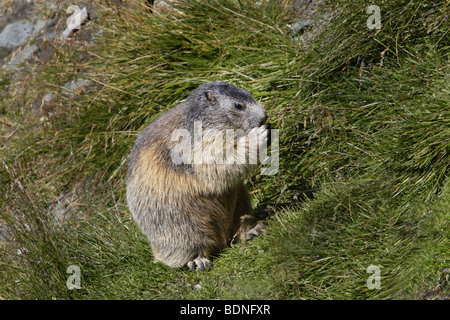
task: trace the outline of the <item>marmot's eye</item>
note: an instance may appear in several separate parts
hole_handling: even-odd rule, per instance
[[[235,103],[233,104],[235,108],[239,110],[243,110],[244,108],[244,106],[243,105],[238,103]]]

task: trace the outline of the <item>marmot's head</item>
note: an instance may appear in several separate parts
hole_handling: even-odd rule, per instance
[[[202,121],[203,125],[210,129],[222,130],[229,129],[242,129],[246,131],[264,124],[267,119],[266,112],[259,102],[254,99],[250,92],[220,81],[215,81],[203,85],[191,92],[187,100],[190,107],[188,116],[188,120],[191,124],[195,121]]]

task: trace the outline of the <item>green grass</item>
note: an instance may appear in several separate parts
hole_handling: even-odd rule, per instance
[[[79,77],[88,78],[96,85],[73,99],[58,91],[56,112],[44,125],[37,125],[26,112],[13,118],[21,130],[1,145],[0,166],[0,222],[8,224],[12,237],[1,245],[0,298],[113,299],[438,299],[448,298],[450,187],[448,176],[450,159],[450,116],[448,2],[394,1],[380,3],[382,23],[381,31],[366,28],[366,3],[362,1],[324,3],[319,12],[328,12],[329,21],[321,27],[316,27],[311,41],[300,44],[292,40],[287,25],[295,20],[288,1],[267,1],[255,10],[253,1],[216,0],[207,2],[184,1],[176,7],[180,10],[151,15],[137,2],[125,8],[103,1],[97,23],[104,33],[89,50],[92,59],[77,59],[76,45],[58,48],[50,62],[40,68],[34,79],[37,90],[45,90]],[[202,83],[218,79],[246,88],[267,107],[273,127],[280,129],[280,171],[274,176],[253,176],[247,181],[255,206],[269,206],[275,211],[268,224],[268,235],[226,249],[214,257],[212,269],[203,273],[171,268],[153,262],[151,248],[132,220],[124,199],[127,157],[137,133],[159,113],[183,100],[190,91]],[[81,270],[81,290],[66,290],[67,268],[77,264]],[[369,265],[379,266],[381,271],[380,289],[369,289],[366,284]],[[18,114],[17,105],[12,103],[4,107],[6,116]],[[54,216],[63,206],[66,219],[61,224]],[[32,100],[35,90],[20,98]]]

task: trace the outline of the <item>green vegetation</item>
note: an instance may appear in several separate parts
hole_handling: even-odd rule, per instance
[[[288,25],[297,21],[289,1],[261,1],[259,6],[248,0],[180,1],[175,10],[167,9],[152,15],[138,0],[125,7],[103,0],[96,26],[91,23],[87,28],[102,28],[102,34],[89,48],[56,44],[53,57],[29,82],[34,85],[21,97],[1,95],[0,116],[15,124],[18,133],[0,143],[0,222],[8,226],[9,238],[1,245],[0,298],[43,299],[248,299],[449,299],[450,235],[450,106],[448,1],[380,1],[382,27],[379,31],[367,28],[367,1],[329,1],[317,9],[315,27],[304,31],[311,34],[307,41],[294,42]],[[132,221],[124,199],[127,157],[136,136],[158,113],[182,101],[193,88],[216,78],[247,89],[266,106],[273,127],[280,130],[280,171],[274,176],[253,176],[248,182],[255,205],[273,208],[267,235],[229,248],[214,257],[212,269],[203,273],[171,268],[153,262],[150,246]],[[93,86],[76,94],[57,91],[53,113],[42,123],[17,105],[19,100],[30,103],[39,94],[77,78],[91,79]],[[81,271],[81,290],[67,290],[68,266],[77,264]],[[381,267],[380,289],[369,289],[366,284],[370,264]],[[0,87],[8,86],[10,81],[2,80]]]

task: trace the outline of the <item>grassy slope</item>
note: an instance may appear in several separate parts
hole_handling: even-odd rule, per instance
[[[0,296],[10,298],[259,298],[292,299],[442,298],[448,295],[449,232],[450,186],[448,178],[450,122],[448,67],[448,10],[444,2],[398,1],[382,4],[382,29],[378,32],[366,28],[366,3],[341,1],[327,6],[329,21],[310,43],[299,45],[290,39],[287,25],[292,19],[289,10],[273,0],[254,11],[253,1],[223,1],[207,4],[185,1],[179,9],[187,14],[149,15],[143,10],[105,5],[105,30],[87,70],[79,72],[71,50],[62,51],[39,74],[50,83],[63,83],[75,77],[90,77],[98,86],[92,92],[68,101],[43,129],[29,126],[36,135],[8,141],[10,155],[2,154],[3,165],[0,169],[2,219],[11,225],[17,243],[6,244],[0,279]],[[151,249],[132,221],[124,201],[126,158],[136,133],[161,111],[176,104],[202,82],[219,79],[247,88],[266,104],[273,125],[280,130],[280,172],[270,177],[253,176],[248,182],[255,204],[275,208],[267,236],[229,248],[215,257],[212,269],[204,274],[175,270],[152,262]],[[66,224],[60,228],[49,215],[49,210],[62,193],[67,198],[76,193],[76,200],[66,200]],[[82,275],[82,290],[66,290],[66,268],[72,264],[80,265]],[[366,285],[368,265],[381,267],[381,289],[369,290]],[[21,255],[8,254],[20,249]]]

